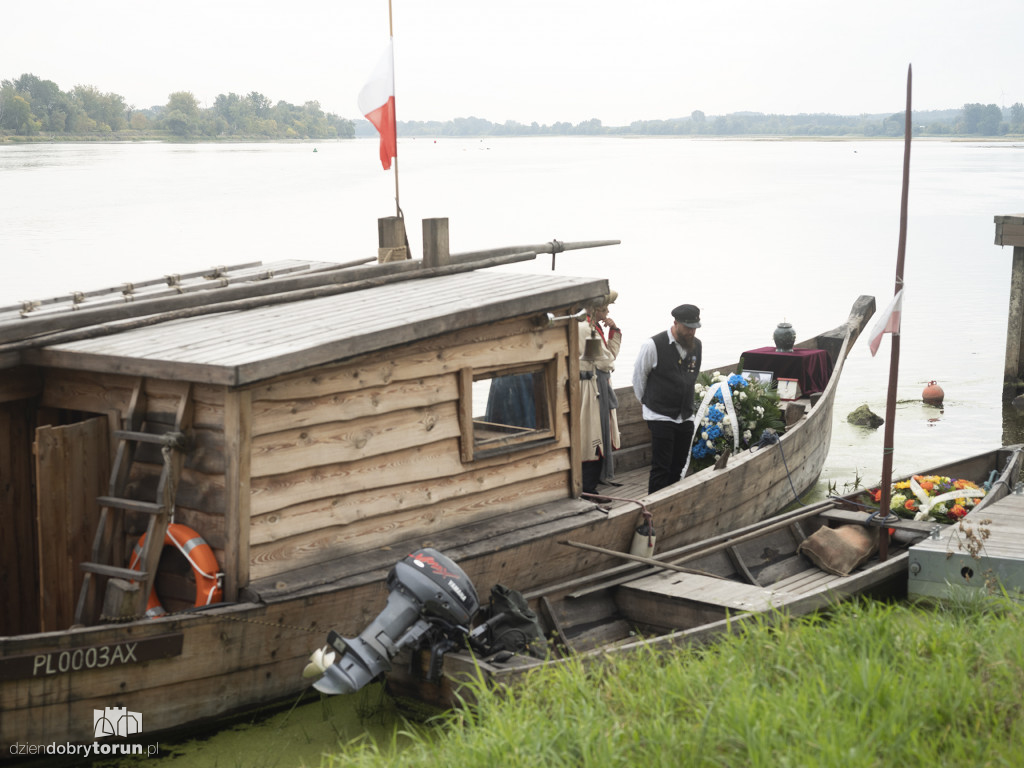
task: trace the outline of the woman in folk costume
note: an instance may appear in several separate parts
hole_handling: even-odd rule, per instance
[[[617,299],[617,291],[611,291],[603,300],[587,308],[588,315],[586,323],[579,323],[581,396],[582,402],[581,422],[582,438],[585,454],[583,465],[583,492],[596,493],[598,483],[615,485],[612,451],[619,447],[619,434],[616,409],[618,404],[611,382],[611,375],[621,344],[621,332],[616,323],[609,316],[609,305]],[[587,339],[591,339],[591,355],[587,355]]]

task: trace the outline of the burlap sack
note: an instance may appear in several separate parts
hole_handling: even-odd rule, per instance
[[[822,527],[799,545],[798,552],[804,554],[821,569],[840,576],[846,576],[856,568],[868,560],[876,548],[876,539],[868,529],[855,525],[847,525],[836,528]]]

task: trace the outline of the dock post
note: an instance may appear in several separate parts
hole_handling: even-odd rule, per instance
[[[423,259],[423,267],[438,267],[450,264],[449,234],[448,218],[432,218],[423,220],[422,225]]]
[[[410,259],[409,249],[403,217],[393,216],[378,219],[378,263],[406,260]]]
[[[1003,400],[1012,400],[1024,387],[1024,214],[994,216],[996,228],[995,244],[1001,246],[1013,246],[1013,252],[1007,330],[1006,352],[1004,368],[1003,393]]]

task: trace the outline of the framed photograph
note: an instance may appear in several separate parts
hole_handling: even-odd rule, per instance
[[[742,375],[750,381],[757,381],[766,385],[770,385],[773,378],[773,373],[769,371],[747,370],[742,372]]]

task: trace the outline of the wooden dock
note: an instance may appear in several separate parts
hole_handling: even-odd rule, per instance
[[[949,596],[949,587],[953,585],[970,589],[1005,589],[1009,595],[1021,596],[1024,591],[1024,494],[1012,493],[982,511],[977,519],[965,518],[964,523],[941,528],[937,535],[911,547],[908,582],[908,596],[944,598]]]

